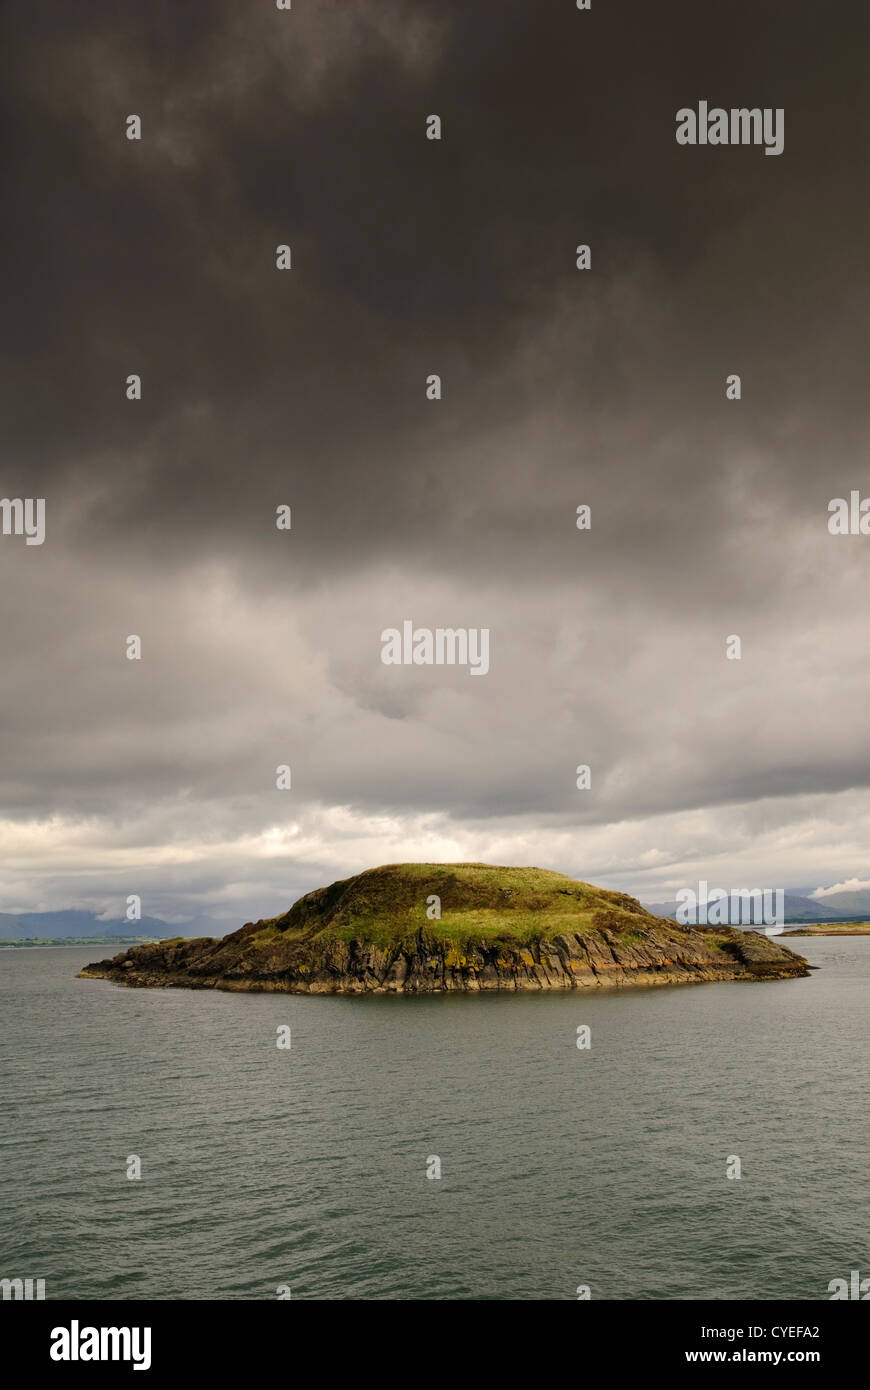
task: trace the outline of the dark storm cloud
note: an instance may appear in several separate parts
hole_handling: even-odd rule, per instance
[[[732,6],[717,27],[693,5],[604,6],[582,16],[568,5],[425,6],[403,5],[316,5],[283,15],[262,5],[35,6],[17,11],[10,229],[24,261],[7,305],[10,441],[28,480],[74,487],[82,469],[108,485],[80,521],[91,544],[149,545],[149,523],[178,531],[168,557],[202,546],[259,544],[262,514],[290,487],[307,521],[296,541],[307,572],[399,549],[421,561],[476,543],[466,563],[503,554],[497,515],[463,512],[463,482],[498,497],[506,480],[530,545],[515,548],[511,563],[533,573],[549,558],[553,519],[578,474],[594,488],[609,489],[615,466],[646,493],[651,452],[665,452],[663,485],[676,521],[716,501],[717,477],[697,453],[750,440],[771,450],[784,501],[806,510],[818,504],[805,485],[820,469],[816,449],[850,448],[866,382],[858,349],[867,305],[861,275],[866,204],[853,183],[864,155],[861,47],[848,19],[825,23],[814,6]],[[674,110],[697,94],[786,106],[786,154],[771,161],[754,149],[686,151],[673,142]],[[554,423],[535,460],[453,458],[472,439],[517,428],[533,413]],[[740,367],[748,386],[738,419],[721,398],[724,374]],[[602,434],[615,416],[636,424],[619,457]],[[527,515],[523,473],[553,500],[543,516]],[[129,370],[142,373],[146,399],[131,412],[120,388]],[[446,386],[437,414],[422,399],[426,373],[439,370]],[[581,239],[593,245],[594,274],[576,274],[572,248]],[[274,269],[274,246],[291,243],[296,270],[282,278]],[[440,146],[421,138],[430,109],[446,122]],[[127,111],[143,115],[142,145],[122,138]],[[631,509],[661,522],[657,501],[639,496]],[[621,519],[609,551],[634,539]],[[783,434],[796,414],[805,426],[798,441]]]
[[[778,796],[837,794],[867,780],[862,590],[854,543],[826,537],[826,502],[866,479],[866,15],[857,5],[596,3],[588,15],[559,3],[309,3],[282,14],[265,3],[10,5],[7,157],[3,495],[46,496],[49,539],[40,550],[2,548],[0,614],[9,654],[3,798],[8,814],[123,818],[189,796],[195,824],[258,828],[279,812],[250,803],[282,760],[299,770],[298,804],[452,814],[458,821],[510,815],[591,824]],[[406,618],[493,627],[494,669],[483,682],[380,666],[379,631]],[[785,150],[679,148],[674,113],[700,100],[785,108]],[[579,760],[596,765],[595,794],[579,804],[571,772]],[[725,668],[724,635],[746,634],[744,666]],[[119,658],[127,632],[144,632],[141,669]],[[724,400],[724,376],[738,371],[745,386],[740,404]],[[593,506],[593,530],[580,537],[573,516],[580,501]],[[275,506],[293,506],[292,535],[274,530]],[[275,245],[292,245],[293,272],[275,271]],[[428,373],[442,374],[444,401],[424,400]],[[576,243],[592,245],[593,271],[575,271]],[[144,400],[125,401],[127,373],[142,374]],[[445,122],[440,144],[423,138],[430,111]],[[143,117],[142,142],[123,138],[128,113]]]

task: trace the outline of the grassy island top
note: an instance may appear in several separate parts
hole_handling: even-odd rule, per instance
[[[497,866],[480,863],[406,863],[380,866],[306,894],[284,915],[258,923],[262,942],[286,933],[308,941],[322,935],[339,940],[362,939],[382,946],[424,932],[427,937],[452,941],[514,937],[520,940],[606,927],[619,931],[646,926],[661,926],[660,920],[647,912],[637,901],[625,894],[604,890],[548,869]],[[441,900],[437,905],[429,901],[433,896]],[[440,918],[433,913],[440,905]]]

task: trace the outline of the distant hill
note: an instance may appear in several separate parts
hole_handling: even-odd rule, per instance
[[[784,918],[787,925],[795,925],[826,922],[854,921],[856,917],[856,909],[849,910],[845,905],[841,905],[835,900],[862,895],[839,894],[820,900],[784,894]],[[655,904],[645,904],[647,911],[656,916],[671,920],[676,920],[677,906],[675,902]],[[857,909],[858,916],[866,909]]]
[[[847,891],[829,894],[822,898],[812,900],[815,906],[825,913],[847,914],[853,917],[870,917],[870,889]]]
[[[208,919],[199,918],[184,925],[180,930],[178,924],[170,925],[161,919],[145,916],[138,921],[131,922],[124,918],[109,922],[88,911],[68,909],[51,912],[14,914],[0,913],[0,940],[10,940],[40,938],[61,939],[65,938],[152,937],[163,939],[185,935],[206,935],[220,929],[220,925]]]
[[[569,989],[655,985],[696,981],[793,978],[808,974],[806,962],[775,939],[753,931],[684,927],[652,917],[635,899],[547,870],[468,863],[383,865],[304,895],[282,916],[249,924],[220,940],[173,940],[140,946],[83,968],[79,978],[108,979],[124,985],[324,993],[424,993]]]

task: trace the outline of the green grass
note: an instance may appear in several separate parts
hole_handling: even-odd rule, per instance
[[[278,937],[344,941],[358,939],[385,948],[416,937],[421,931],[426,937],[457,945],[474,940],[527,942],[548,936],[588,932],[604,924],[636,940],[639,927],[662,929],[663,924],[632,899],[547,870],[472,864],[402,864],[382,866],[307,894],[282,917],[261,921],[247,942],[251,946],[265,946]],[[431,895],[440,897],[441,918],[431,918],[426,912]]]

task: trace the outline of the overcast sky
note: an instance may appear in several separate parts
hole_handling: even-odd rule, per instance
[[[215,915],[230,925],[282,910],[301,892],[383,861],[469,859],[544,866],[659,902],[702,877],[725,886],[812,887],[870,876],[867,537],[828,534],[828,500],[870,490],[868,471],[868,16],[859,4],[595,0],[587,14],[568,0],[296,0],[288,13],[263,0],[6,4],[3,496],[47,499],[45,544],[0,536],[2,912],[82,907],[117,913],[135,892],[150,916]],[[785,150],[677,146],[675,113],[696,103],[784,108]],[[382,665],[381,632],[408,619],[418,625],[490,629],[490,671]],[[741,374],[742,400],[725,400],[727,374]],[[142,375],[142,401],[125,399],[128,374]],[[276,245],[292,247],[292,271],[276,270]],[[142,117],[142,141],[124,138],[128,114]],[[428,374],[442,376],[443,400],[426,400]],[[577,244],[592,246],[592,269],[575,269]],[[426,140],[426,116],[441,115],[442,140]],[[292,766],[292,790],[276,790],[277,765]],[[275,528],[278,505],[292,506],[292,531]],[[592,507],[592,530],[576,530],[577,505]],[[127,635],[142,637],[142,660],[126,660]],[[742,637],[742,660],[725,660],[729,635]],[[592,770],[590,790],[575,787],[579,763]]]

